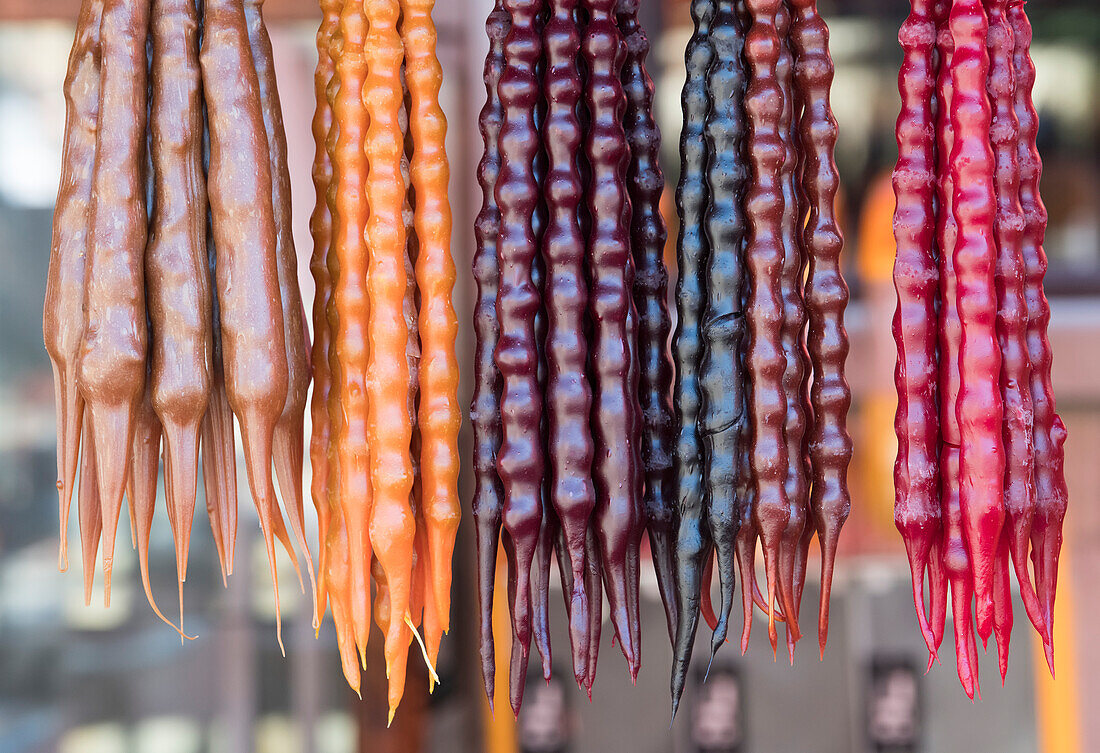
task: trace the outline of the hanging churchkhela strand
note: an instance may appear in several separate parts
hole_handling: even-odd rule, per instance
[[[550,500],[561,528],[570,581],[568,608],[573,673],[578,684],[584,683],[588,670],[588,624],[589,596],[585,581],[585,547],[587,531],[596,500],[591,473],[594,449],[589,421],[593,397],[586,372],[588,345],[585,335],[588,288],[585,275],[584,241],[580,212],[584,194],[578,158],[582,137],[578,112],[582,83],[577,65],[582,34],[574,22],[577,0],[550,0],[552,14],[544,30],[546,57],[544,84],[547,112],[542,135],[548,162],[546,178],[559,188],[546,194],[548,223],[543,236],[542,252],[546,267],[545,286],[547,321],[546,349],[547,369],[546,402],[551,489]]]
[[[1042,286],[1047,262],[1041,246],[1047,217],[1037,190],[1041,165],[1035,142],[1037,119],[1031,100],[1035,69],[1030,59],[1031,29],[1021,0],[912,0],[910,16],[899,36],[906,57],[899,79],[903,108],[898,124],[899,163],[895,172],[898,310],[896,316],[899,454],[896,469],[896,520],[911,557],[914,606],[933,661],[943,635],[948,585],[953,606],[958,674],[968,696],[978,692],[975,628],[984,645],[990,635],[996,636],[1002,682],[1006,673],[1012,624],[1011,575],[1016,575],[1026,614],[1041,637],[1053,673],[1053,605],[1061,531],[1067,503],[1063,452],[1066,430],[1055,412],[1050,380],[1049,309]],[[931,592],[926,607],[923,589],[926,571]]]
[[[271,173],[285,173],[285,150],[270,151],[262,113],[278,120],[273,74],[258,75],[247,32],[266,38],[257,1],[210,0],[201,7],[193,0],[88,1],[82,4],[67,80],[66,160],[56,215],[43,328],[57,384],[62,568],[67,565],[65,539],[69,502],[80,456],[79,516],[86,597],[90,598],[94,560],[102,543],[105,602],[109,603],[116,528],[125,495],[145,593],[156,614],[182,633],[182,599],[201,456],[207,505],[223,578],[232,573],[236,525],[234,418],[242,425],[250,481],[275,575],[273,536],[294,556],[270,481],[276,419],[288,402],[282,309],[300,311],[298,295],[277,285],[277,216],[289,232],[289,191],[272,191]],[[157,609],[148,582],[148,549],[162,451],[168,516],[175,542],[181,621],[174,625]],[[282,489],[296,532],[302,532],[291,479]],[[285,268],[294,269],[293,248],[283,248]],[[235,155],[251,155],[246,176]],[[302,393],[309,374],[296,374]]]
[[[474,387],[470,413],[474,437],[473,450],[474,489],[472,507],[475,522],[478,569],[479,625],[479,654],[484,687],[491,707],[495,698],[495,658],[492,628],[492,615],[496,564],[503,510],[503,489],[494,465],[501,441],[500,378],[494,358],[500,327],[497,311],[497,292],[500,282],[500,270],[497,252],[500,230],[500,213],[495,193],[501,162],[498,138],[504,116],[498,88],[504,65],[503,42],[510,26],[510,16],[498,0],[485,23],[490,45],[483,70],[487,99],[479,117],[479,126],[485,150],[476,173],[482,190],[482,206],[475,222],[475,250],[473,260],[473,274],[477,288],[474,310],[475,351],[474,356]]]
[[[706,79],[711,101],[704,127],[704,135],[715,151],[708,161],[707,177],[710,201],[705,214],[710,253],[706,268],[706,305],[702,324],[703,348],[700,367],[702,392],[701,420],[706,466],[704,502],[713,539],[721,589],[720,611],[713,627],[712,656],[725,641],[737,577],[735,544],[741,521],[737,484],[740,468],[740,447],[745,435],[743,400],[744,383],[740,356],[745,327],[741,306],[744,274],[741,254],[746,222],[741,201],[748,173],[742,155],[745,121],[741,107],[746,79],[743,61],[744,34],[732,0],[719,0],[711,34],[716,56]]]
[[[678,206],[678,327],[674,340],[678,439],[676,461],[680,510],[677,561],[680,612],[672,680],[674,714],[683,688],[700,611],[713,630],[712,655],[725,642],[739,567],[743,607],[742,652],[747,651],[754,605],[769,615],[769,637],[774,651],[779,643],[775,622],[786,621],[788,654],[793,662],[809,547],[816,536],[822,552],[822,584],[818,631],[821,652],[828,633],[828,604],[837,540],[850,506],[846,478],[852,447],[845,424],[851,396],[843,373],[848,346],[842,318],[849,294],[838,265],[842,243],[833,208],[839,181],[833,159],[837,129],[828,100],[833,76],[826,25],[812,0],[696,0],[691,6],[696,28],[688,46]],[[763,549],[767,591],[760,593],[755,572],[758,539]],[[717,612],[711,605],[709,590],[713,571],[718,570],[721,599]]]
[[[673,366],[668,343],[672,324],[668,309],[668,273],[662,260],[668,232],[659,207],[665,183],[659,160],[661,135],[654,116],[654,85],[645,66],[650,44],[638,20],[639,0],[619,0],[617,15],[627,50],[622,76],[627,105],[625,125],[630,151],[627,179],[631,206],[631,241],[635,272],[633,292],[638,324],[637,335],[640,409],[643,422],[641,452],[644,474],[644,508],[657,582],[665,608],[670,640],[675,640],[678,607],[675,578],[675,548],[676,512],[672,458],[674,421],[671,397]]]
[[[709,523],[703,504],[703,449],[698,422],[701,398],[699,363],[702,352],[701,322],[705,304],[705,270],[707,255],[707,239],[703,229],[708,196],[705,171],[707,157],[702,130],[710,104],[705,78],[715,54],[710,30],[716,10],[715,0],[693,0],[690,7],[695,29],[685,52],[687,75],[681,97],[684,125],[680,138],[680,177],[676,192],[676,204],[680,222],[676,247],[678,274],[676,289],[677,324],[672,343],[676,370],[673,391],[677,432],[674,464],[679,520],[676,547],[678,614],[671,685],[672,712],[674,716],[685,684],[698,621],[703,561],[711,556]]]
[[[672,358],[667,347],[670,319],[665,299],[668,277],[661,254],[667,232],[658,208],[664,180],[658,163],[659,135],[653,115],[653,86],[645,65],[648,43],[638,21],[636,0],[502,0],[486,21],[490,44],[485,67],[486,101],[479,122],[485,150],[477,173],[484,199],[475,226],[475,393],[472,407],[480,608],[482,674],[490,703],[495,695],[495,660],[491,619],[497,543],[502,535],[508,563],[513,636],[509,696],[514,712],[520,708],[530,642],[538,646],[547,675],[550,659],[547,603],[550,561],[556,555],[566,602],[574,679],[591,693],[598,658],[604,587],[608,592],[614,636],[634,677],[640,665],[640,543],[648,525],[671,634],[678,623],[674,571],[676,519],[672,472]]]
[[[451,560],[460,511],[457,497],[458,369],[454,351],[457,328],[451,297],[456,275],[450,249],[449,168],[443,145],[447,124],[438,103],[441,80],[430,0],[369,0],[363,3],[324,0],[317,44],[314,183],[318,197],[311,223],[314,245],[311,268],[319,290],[313,313],[314,420],[310,454],[314,481],[312,491],[322,533],[317,602],[318,617],[331,606],[345,677],[358,691],[372,621],[383,635],[391,721],[404,691],[407,651],[415,638],[428,664],[432,684],[441,637],[449,629]]]

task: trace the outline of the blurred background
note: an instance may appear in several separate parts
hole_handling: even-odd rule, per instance
[[[591,704],[568,678],[564,612],[557,584],[552,599],[557,674],[548,686],[531,676],[523,714],[514,722],[500,694],[495,718],[484,701],[477,665],[472,532],[467,519],[456,557],[453,628],[440,659],[441,684],[430,697],[420,656],[410,652],[409,687],[392,729],[386,730],[380,640],[359,702],[341,676],[330,619],[315,641],[308,607],[285,560],[281,561],[287,656],[279,655],[265,554],[243,479],[236,573],[224,589],[201,500],[195,519],[185,627],[200,638],[184,646],[147,608],[132,552],[120,543],[111,609],[94,605],[84,607],[78,562],[66,575],[57,572],[54,412],[49,364],[41,340],[41,313],[64,121],[62,83],[79,0],[0,0],[0,311],[0,753],[166,753],[452,751],[559,753],[679,751],[1021,753],[1081,753],[1100,750],[1100,646],[1094,638],[1100,613],[1100,462],[1100,154],[1100,8],[1094,0],[1037,0],[1029,5],[1035,27],[1036,99],[1042,117],[1043,193],[1051,215],[1047,247],[1058,404],[1070,432],[1066,466],[1071,495],[1058,601],[1058,681],[1052,681],[1019,604],[1008,682],[1000,687],[993,646],[982,660],[983,700],[970,703],[956,681],[949,633],[941,664],[925,674],[925,653],[913,612],[903,551],[892,522],[893,392],[891,191],[888,177],[895,158],[897,30],[908,8],[902,0],[822,0],[837,70],[833,101],[840,127],[841,214],[847,239],[845,266],[854,297],[846,319],[853,343],[848,372],[855,397],[850,419],[856,450],[851,476],[853,507],[843,538],[827,653],[820,662],[810,640],[799,647],[794,668],[771,659],[764,622],[758,620],[746,658],[732,644],[720,652],[705,686],[698,666],[676,725],[669,729],[668,674],[671,658],[654,577],[643,573],[644,663],[635,688],[606,628],[602,661]],[[472,222],[480,196],[473,177],[481,146],[475,120],[485,94],[481,81],[489,0],[443,0],[437,8],[452,179],[464,404],[469,390]],[[319,13],[311,0],[267,0],[287,129],[303,292],[310,297],[308,217],[314,201],[311,181],[314,39]],[[666,176],[675,185],[684,48],[691,28],[685,0],[645,0],[643,19],[654,47],[649,66],[657,87]],[[154,592],[168,605],[176,592],[171,537],[162,504],[154,525],[150,562]],[[703,628],[695,659],[704,662],[710,634]],[[507,657],[507,630],[498,635],[497,656]],[[807,602],[817,603],[813,563]]]

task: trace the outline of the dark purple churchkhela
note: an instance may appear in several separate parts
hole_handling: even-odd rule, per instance
[[[706,306],[703,321],[703,350],[700,369],[702,399],[700,416],[706,463],[704,498],[720,576],[721,604],[711,646],[713,655],[725,641],[737,577],[735,541],[742,520],[738,494],[740,445],[745,435],[746,419],[743,402],[744,382],[741,363],[745,323],[742,301],[745,218],[742,202],[748,176],[744,155],[745,118],[742,108],[747,81],[743,58],[744,34],[733,0],[719,0],[710,35],[716,55],[707,79],[711,102],[704,132],[710,156],[707,174],[710,202],[704,219],[710,251],[706,269]]]
[[[504,490],[503,524],[507,533],[504,544],[509,559],[514,639],[526,660],[531,638],[530,580],[542,517],[543,450],[541,434],[542,398],[538,380],[538,347],[534,321],[540,307],[540,296],[531,274],[538,248],[532,222],[538,202],[538,186],[533,171],[538,145],[535,111],[539,96],[537,67],[541,52],[541,40],[537,23],[542,4],[539,0],[504,0],[503,7],[510,14],[511,28],[504,42],[504,71],[499,88],[504,115],[500,136],[501,168],[495,191],[502,218],[498,251],[501,274],[497,301],[500,331],[495,358],[502,380],[501,408],[502,440],[496,464]],[[512,687],[511,704],[517,713],[522,700],[522,685]]]
[[[487,99],[478,119],[484,147],[477,174],[483,197],[482,207],[475,223],[476,246],[472,270],[478,288],[473,317],[476,341],[474,364],[474,386],[471,415],[474,437],[474,491],[472,509],[476,526],[480,630],[479,649],[484,688],[492,706],[495,688],[495,663],[492,628],[492,610],[497,554],[503,506],[503,489],[496,470],[496,457],[501,441],[500,408],[500,377],[494,361],[494,354],[499,336],[499,321],[497,317],[497,294],[500,278],[497,250],[500,230],[500,213],[494,193],[501,163],[498,141],[503,114],[498,88],[504,65],[503,42],[510,25],[510,17],[498,1],[486,20],[486,28],[490,44],[484,71]]]
[[[631,240],[635,272],[633,295],[638,317],[637,349],[640,372],[639,397],[643,420],[641,449],[645,480],[644,503],[654,567],[668,622],[670,640],[674,640],[678,609],[675,580],[675,478],[673,470],[674,417],[671,390],[674,369],[668,343],[672,325],[667,304],[668,272],[662,259],[668,231],[659,209],[665,180],[659,163],[660,131],[654,119],[654,86],[645,64],[651,46],[637,18],[639,0],[618,0],[618,24],[626,40],[627,54],[622,76],[627,103],[625,126],[632,155],[626,177],[632,207]]]
[[[625,178],[629,154],[623,123],[625,100],[620,77],[626,47],[614,19],[615,0],[585,0],[589,18],[581,48],[589,71],[584,97],[592,120],[584,147],[592,173],[588,201],[592,222],[587,255],[591,280],[589,311],[593,324],[591,351],[595,452],[594,477],[596,496],[595,520],[613,625],[633,678],[637,676],[641,652],[630,625],[638,619],[637,590],[632,581],[638,577],[639,540],[642,533],[641,485],[642,479],[635,415],[637,369],[632,365],[629,329],[634,306],[632,297],[633,271],[629,239],[630,207]]]
[[[549,681],[551,674],[551,653],[549,627],[549,591],[550,571],[560,525],[550,500],[551,488],[551,477],[548,469],[542,476],[540,503],[542,514],[533,564],[532,595],[532,629],[535,644],[540,654],[544,678]],[[534,328],[538,359],[537,377],[543,408],[539,426],[544,458],[549,457],[548,438],[548,420],[545,401],[548,375],[548,368],[545,349],[547,329],[546,301],[544,291],[546,274],[543,255],[536,252],[531,273],[533,282],[543,303],[534,317]],[[548,205],[544,191],[547,168],[547,152],[540,141],[535,156],[533,176],[539,191],[532,226],[536,248],[540,250],[547,221]],[[526,656],[513,643],[510,680],[513,690],[526,681]],[[542,134],[545,122],[547,103],[541,91],[534,112],[536,133]],[[548,0],[544,0],[536,22],[536,32],[542,37],[549,13]],[[545,47],[536,67],[536,79],[541,83],[545,74],[546,61]]]
[[[676,291],[678,321],[672,345],[676,367],[674,402],[678,431],[674,463],[680,520],[677,538],[676,563],[679,610],[671,681],[672,711],[674,717],[683,691],[699,616],[702,564],[710,552],[711,539],[703,501],[703,446],[698,422],[701,398],[699,363],[702,350],[701,322],[706,301],[705,276],[708,246],[704,225],[708,196],[706,177],[707,152],[703,131],[709,104],[706,76],[715,54],[710,32],[716,9],[716,0],[692,0],[690,8],[695,29],[685,51],[686,78],[681,98],[684,123],[680,139],[680,177],[675,196],[680,225],[677,242],[678,277]]]
[[[578,0],[550,0],[552,16],[543,30],[546,64],[543,84],[547,108],[542,137],[549,163],[544,187],[549,219],[542,240],[542,252],[546,270],[545,297],[548,327],[545,349],[548,369],[546,399],[552,508],[560,521],[572,584],[568,600],[574,677],[582,684],[588,672],[588,597],[585,582],[585,534],[596,502],[592,478],[593,443],[589,417],[593,400],[586,372],[588,345],[584,329],[589,293],[585,276],[585,238],[580,225],[580,207],[585,198],[578,159],[583,137],[577,112],[583,87],[577,65],[581,40],[580,32],[573,19]]]

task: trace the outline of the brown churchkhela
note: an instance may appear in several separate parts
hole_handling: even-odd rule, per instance
[[[316,590],[312,559],[305,539],[302,482],[304,443],[304,417],[310,374],[303,306],[298,283],[297,257],[292,236],[291,192],[286,139],[281,106],[276,86],[273,51],[262,13],[263,0],[247,0],[245,7],[250,47],[256,72],[267,140],[272,183],[272,200],[276,230],[276,260],[282,310],[288,379],[288,395],[273,434],[273,461],[285,510],[298,543],[302,550],[312,586]]]
[[[814,418],[807,436],[811,471],[810,513],[821,550],[822,591],[819,608],[819,650],[823,653],[827,637],[831,583],[838,539],[851,507],[846,475],[852,454],[852,442],[845,424],[852,397],[845,376],[845,364],[849,348],[843,317],[848,300],[848,289],[841,272],[840,257],[843,243],[835,210],[839,179],[833,155],[837,138],[837,126],[829,101],[833,73],[827,24],[817,11],[815,0],[791,0],[795,80],[804,107],[799,127],[800,146],[802,150],[802,189],[809,207],[803,230],[803,243],[808,260],[805,300],[808,327],[806,339],[813,376],[810,392],[810,413]]]
[[[805,206],[800,200],[797,172],[800,152],[796,147],[797,132],[796,125],[802,109],[794,83],[794,61],[790,35],[792,19],[785,3],[776,16],[777,32],[782,39],[777,74],[783,93],[783,109],[780,119],[780,135],[784,149],[784,159],[780,173],[784,204],[781,235],[783,250],[780,283],[784,310],[781,340],[785,358],[783,389],[788,396],[785,432],[787,442],[788,464],[786,483],[789,517],[782,535],[779,572],[780,601],[787,616],[786,631],[789,657],[792,662],[795,643],[799,639],[796,575],[807,518],[810,481],[808,459],[804,451],[808,422],[808,406],[802,390],[809,365],[803,338],[806,317],[803,296],[803,279],[805,270],[802,239],[800,233]]]
[[[65,168],[58,206],[44,319],[44,337],[56,369],[59,412],[59,486],[63,530],[75,466],[81,418],[86,416],[79,515],[85,566],[90,567],[103,531],[105,601],[109,601],[115,534],[123,496],[128,497],[134,540],[147,597],[159,616],[148,583],[148,548],[162,446],[169,520],[175,538],[181,605],[201,446],[207,506],[223,575],[231,574],[236,524],[236,495],[232,405],[241,421],[254,491],[265,532],[278,537],[293,555],[270,483],[272,422],[288,399],[280,301],[293,297],[287,311],[298,312],[297,337],[304,343],[299,300],[275,287],[276,237],[263,110],[260,87],[247,35],[245,8],[240,0],[207,0],[202,19],[195,0],[89,1],[83,5],[67,83],[69,107]],[[264,96],[274,98],[274,79],[266,70]],[[296,270],[292,247],[283,261],[288,270]],[[297,376],[303,400],[308,370]],[[290,196],[283,192],[274,199],[281,208]],[[258,15],[252,29],[264,37]],[[204,128],[204,106],[209,114],[209,129]],[[84,580],[90,596],[91,571]]]
[[[273,431],[286,403],[288,376],[276,257],[276,235],[268,145],[261,109],[259,83],[250,52],[245,13],[242,0],[209,0],[205,7],[203,48],[201,58],[211,141],[209,188],[214,240],[218,250],[216,273],[226,387],[229,403],[241,427],[249,483],[264,533],[278,610],[278,595],[273,538],[282,531],[282,518],[275,501],[271,470]]]
[[[115,535],[122,503],[135,417],[144,393],[147,341],[143,261],[147,235],[146,190],[144,175],[147,88],[146,47],[150,10],[148,2],[107,1],[104,6],[101,34],[102,55],[114,64],[103,68],[90,227],[90,237],[84,295],[84,332],[80,351],[79,384],[85,400],[97,462],[97,478],[102,512],[105,603],[109,604]]]
[[[77,383],[78,358],[83,329],[84,286],[91,217],[93,178],[100,99],[101,44],[99,37],[104,0],[83,0],[65,82],[66,118],[62,171],[55,211],[43,320],[44,341],[53,368],[57,413],[57,456],[60,534],[59,541],[59,566],[64,571],[68,568],[67,537],[70,502],[76,477],[84,411],[84,400]]]
[[[153,214],[145,263],[150,329],[152,407],[164,433],[167,502],[175,540],[181,603],[196,495],[198,454],[201,423],[207,411],[211,385],[212,317],[210,282],[207,272],[207,207],[203,155],[203,122],[197,10],[193,0],[155,0],[153,24],[151,135],[154,190]],[[155,499],[156,473],[152,473],[152,493]]]

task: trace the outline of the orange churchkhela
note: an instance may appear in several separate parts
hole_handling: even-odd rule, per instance
[[[345,675],[357,691],[372,617],[384,636],[391,720],[404,691],[407,652],[415,636],[431,669],[449,623],[451,562],[459,518],[457,437],[461,419],[457,398],[459,372],[455,352],[457,322],[451,298],[456,275],[450,248],[449,168],[445,151],[446,120],[438,103],[442,72],[437,56],[432,0],[320,0],[323,16],[317,39],[319,61],[315,80],[317,109],[312,127],[317,144],[314,167],[317,204],[310,224],[315,246],[311,266],[318,289],[314,308],[312,488],[322,536],[318,586],[318,613],[331,606]]]
[[[369,527],[372,548],[386,576],[390,602],[390,618],[385,639],[385,648],[391,717],[403,694],[409,599],[411,593],[415,524],[410,500],[413,480],[411,452],[412,420],[408,410],[408,364],[406,356],[408,328],[404,319],[406,233],[403,219],[404,185],[400,165],[405,144],[398,120],[404,96],[400,73],[403,50],[397,27],[400,10],[398,0],[366,0],[365,5],[369,29],[366,45],[367,73],[363,91],[369,121],[364,148],[368,163],[366,194],[369,207],[367,233],[370,255],[367,273],[367,295],[369,300],[367,409],[370,479],[374,496]]]
[[[419,249],[415,269],[421,300],[418,323],[421,350],[419,412],[421,497],[427,538],[430,586],[435,612],[425,608],[425,628],[429,658],[434,663],[441,634],[449,629],[451,562],[460,515],[457,487],[459,468],[457,442],[461,419],[457,399],[459,372],[455,351],[457,320],[450,296],[457,276],[450,251],[451,215],[448,197],[449,166],[445,150],[446,119],[438,102],[443,73],[435,52],[436,32],[430,15],[435,0],[402,0],[402,36],[405,46],[406,78],[411,99],[410,124],[413,150],[410,168],[415,197],[414,223]],[[429,613],[437,623],[429,622]]]

